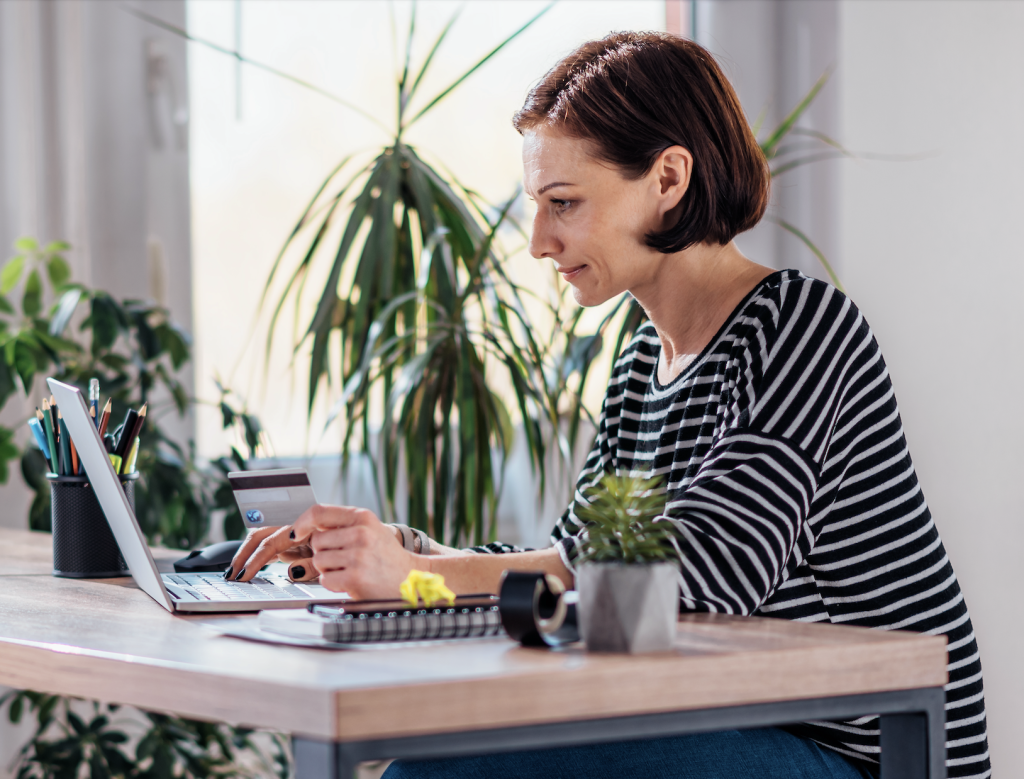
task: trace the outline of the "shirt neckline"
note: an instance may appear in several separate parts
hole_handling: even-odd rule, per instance
[[[667,384],[662,384],[658,377],[658,371],[662,350],[662,345],[659,338],[655,350],[652,377],[652,384],[656,391],[660,393],[670,389],[692,375],[714,349],[742,311],[762,288],[786,277],[790,274],[799,272],[792,269],[783,269],[771,273],[758,282],[744,297],[728,316],[723,324],[700,353],[679,375],[675,377]]]

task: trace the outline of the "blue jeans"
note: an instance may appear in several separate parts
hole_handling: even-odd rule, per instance
[[[647,779],[874,779],[875,774],[812,742],[775,728],[730,731],[655,739],[458,758],[393,762],[382,779],[511,779],[624,779],[628,777]]]

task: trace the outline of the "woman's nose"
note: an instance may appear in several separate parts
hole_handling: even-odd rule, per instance
[[[562,245],[550,228],[549,221],[543,217],[540,208],[533,221],[533,227],[528,247],[528,251],[534,258],[539,259],[557,256],[562,250]]]

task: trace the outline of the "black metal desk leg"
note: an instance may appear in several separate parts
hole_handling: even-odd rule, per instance
[[[944,696],[943,689],[927,691],[926,709],[920,712],[891,714],[885,714],[880,717],[881,779],[945,779],[945,729]]]
[[[353,779],[358,762],[336,743],[292,736],[292,745],[296,779]]]

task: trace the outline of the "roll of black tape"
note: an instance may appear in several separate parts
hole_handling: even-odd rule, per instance
[[[507,571],[503,577],[499,592],[499,608],[502,624],[509,636],[527,646],[557,646],[579,640],[576,615],[576,593],[572,591],[566,592],[562,583],[557,577],[541,572],[525,572]]]

